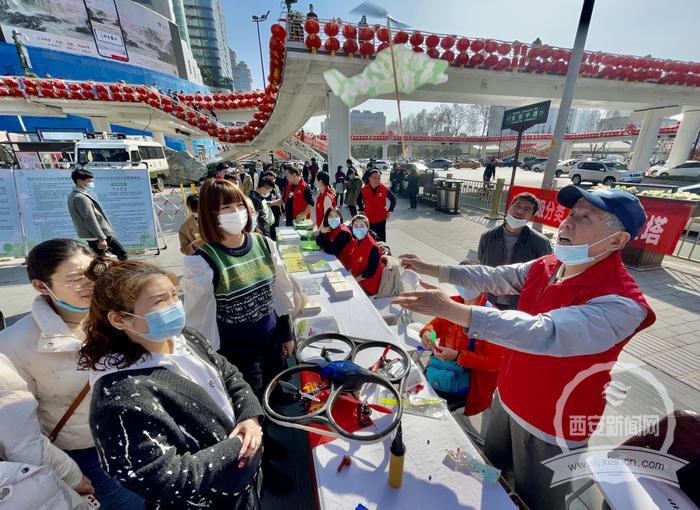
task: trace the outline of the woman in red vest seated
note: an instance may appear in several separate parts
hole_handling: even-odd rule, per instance
[[[334,188],[330,184],[330,177],[328,173],[322,171],[317,174],[317,180],[320,192],[316,200],[315,211],[316,227],[320,228],[326,213],[329,209],[336,206],[336,193]]]
[[[286,178],[288,183],[284,193],[284,200],[286,212],[286,226],[293,226],[293,221],[301,222],[305,219],[310,219],[314,202],[311,190],[307,184],[301,177],[299,169],[288,164],[285,169]]]
[[[481,339],[471,338],[464,332],[464,328],[460,325],[440,317],[434,317],[420,332],[421,342],[425,349],[434,351],[434,356],[444,361],[454,361],[462,367],[470,369],[469,380],[469,387],[465,402],[464,415],[469,416],[483,412],[491,406],[493,395],[496,389],[499,369],[505,353],[506,349]],[[479,306],[492,306],[483,293],[458,286],[459,295],[450,298],[460,304]],[[436,347],[431,340],[432,332],[439,341]]]
[[[350,270],[352,266],[354,251],[357,245],[357,241],[353,236],[349,227],[344,224],[342,214],[338,208],[333,207],[326,210],[320,232],[316,239],[317,244],[325,252],[336,256],[346,269]]]
[[[357,247],[354,250],[350,267],[350,271],[357,281],[367,294],[371,296],[376,294],[380,285],[383,268],[381,261],[381,251],[377,243],[374,238],[370,233],[370,224],[368,218],[363,215],[358,215],[353,218],[351,226],[353,235],[357,243]]]
[[[368,183],[362,187],[361,192],[358,197],[358,205],[360,209],[366,216],[370,224],[370,228],[376,235],[379,241],[386,242],[386,222],[396,205],[396,199],[393,193],[385,186],[381,182],[381,174],[379,170],[373,169],[370,173]],[[387,210],[386,202],[387,198],[390,202],[390,206]]]

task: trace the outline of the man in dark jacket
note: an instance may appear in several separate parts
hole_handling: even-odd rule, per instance
[[[309,168],[309,175],[310,181],[309,183],[312,189],[316,189],[315,183],[316,179],[316,176],[319,170],[319,167],[317,162],[315,158],[311,158],[311,164]]]
[[[483,182],[489,183],[495,175],[496,171],[496,159],[493,155],[489,161],[486,165],[483,174]]]
[[[73,171],[71,177],[75,185],[68,197],[67,203],[69,212],[78,236],[82,239],[86,240],[91,249],[98,255],[103,256],[108,250],[120,260],[126,260],[128,256],[124,248],[116,238],[111,224],[101,206],[95,197],[89,193],[94,187],[94,175],[89,171],[81,168]]]
[[[505,222],[501,225],[482,234],[478,249],[478,263],[493,267],[504,265],[526,262],[539,258],[552,252],[551,243],[545,236],[529,228],[527,224],[535,215],[539,206],[539,202],[535,196],[530,193],[521,193],[514,198],[508,211]],[[496,296],[487,294],[489,300],[502,310],[517,309],[518,296]]]

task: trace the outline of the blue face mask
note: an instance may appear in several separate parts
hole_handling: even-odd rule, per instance
[[[123,313],[144,319],[148,327],[148,332],[145,333],[133,331],[140,336],[154,342],[164,342],[180,334],[185,326],[185,311],[182,302],[178,302],[164,308],[150,312],[143,317],[127,312]]]
[[[594,261],[597,257],[589,256],[589,248],[602,242],[617,234],[616,232],[590,245],[586,244],[574,245],[562,245],[555,243],[554,246],[554,253],[557,259],[561,261],[564,265],[573,266],[586,264]]]
[[[328,219],[328,223],[331,228],[334,229],[339,227],[341,223],[340,218],[337,217],[333,217]]]
[[[361,240],[365,238],[367,234],[367,228],[365,227],[353,227],[353,234],[357,239]]]
[[[89,311],[89,307],[77,307],[69,304],[64,301],[58,299],[54,293],[50,289],[48,286],[45,286],[46,289],[50,294],[54,303],[58,306],[68,311],[78,313],[86,313]]]
[[[94,181],[92,181],[86,184],[86,189],[91,191],[95,189],[95,185]]]

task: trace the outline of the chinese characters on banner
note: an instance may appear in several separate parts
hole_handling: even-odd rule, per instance
[[[659,253],[672,254],[689,218],[693,208],[693,204],[649,197],[639,197],[647,215],[647,220],[641,232],[629,245]],[[515,186],[510,189],[507,205],[509,207],[514,196],[520,193],[527,192],[534,194],[540,200],[540,205],[533,221],[557,228],[568,214],[568,210],[556,201],[557,190],[548,190],[519,186]]]

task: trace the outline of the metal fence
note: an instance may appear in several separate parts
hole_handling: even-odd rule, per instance
[[[700,262],[700,247],[698,246],[700,238],[700,217],[691,217],[681,238],[679,241],[673,254],[674,256],[695,262]]]
[[[437,202],[437,190],[435,183],[441,180],[459,181],[460,185],[460,193],[459,204],[462,206],[492,213],[494,200],[498,200],[498,206],[495,211],[505,215],[507,199],[510,186],[504,183],[502,186],[502,192],[499,194],[497,183],[471,180],[450,178],[451,179],[435,179],[435,182],[425,183],[421,197],[423,201]]]

